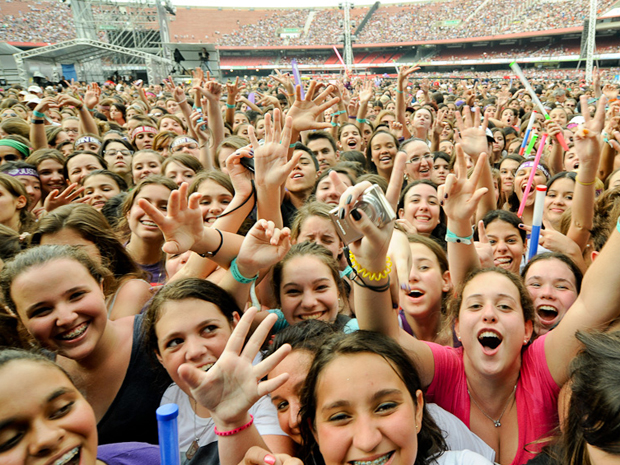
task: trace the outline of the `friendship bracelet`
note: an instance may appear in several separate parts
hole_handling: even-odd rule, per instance
[[[39,118],[45,118],[45,114],[36,110],[33,110],[33,116]]]
[[[472,244],[473,234],[473,226],[472,229],[472,233],[471,235],[466,237],[462,237],[458,236],[449,230],[446,230],[446,234],[445,238],[446,242],[458,243],[462,243],[468,245]]]
[[[220,250],[223,244],[223,242],[224,238],[222,233],[219,229],[215,228],[214,229],[219,233],[220,237],[220,242],[217,248],[212,252],[206,252],[202,254],[199,253],[198,255],[204,258],[211,258],[215,256]]]
[[[232,261],[230,266],[230,270],[232,274],[234,279],[239,283],[244,284],[248,284],[253,282],[257,280],[259,276],[259,274],[251,278],[247,278],[241,274],[238,268],[237,263],[237,256]]]
[[[254,418],[250,413],[250,421],[246,424],[242,426],[229,431],[218,431],[217,427],[214,427],[214,431],[217,436],[231,436],[236,434],[248,428],[253,424]]]
[[[392,267],[392,262],[389,256],[386,257],[386,268],[380,272],[371,272],[361,266],[357,261],[353,253],[354,252],[349,251],[349,256],[351,263],[352,267],[356,272],[359,275],[364,278],[367,278],[371,281],[379,281],[388,277],[391,271]]]
[[[382,286],[374,286],[366,284],[361,278],[361,277],[358,276],[351,281],[361,287],[362,287],[374,292],[384,292],[389,290],[390,286],[390,276],[388,276],[388,279],[386,284]]]
[[[235,107],[235,105],[230,104],[226,103],[226,107],[229,109],[234,109]]]
[[[577,175],[575,179],[577,183],[583,186],[591,186],[595,184],[597,180],[596,177],[594,181],[586,183],[580,181],[578,176]]]

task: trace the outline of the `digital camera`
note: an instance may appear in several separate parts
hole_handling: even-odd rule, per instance
[[[365,190],[360,200],[352,207],[364,211],[369,218],[377,227],[381,227],[392,221],[396,218],[395,212],[387,200],[383,191],[376,183]],[[338,216],[338,206],[330,211],[332,220],[334,223],[338,234],[345,245],[347,245],[364,237],[353,225],[349,216],[342,219]]]

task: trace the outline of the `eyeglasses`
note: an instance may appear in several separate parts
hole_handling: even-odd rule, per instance
[[[79,129],[77,128],[66,128],[62,131],[69,133],[76,133],[76,135],[79,131]]]
[[[428,155],[419,156],[415,156],[409,159],[406,163],[407,164],[414,164],[418,163],[423,159],[427,161],[432,163],[433,159],[433,155],[431,154],[426,154]]]
[[[133,154],[133,152],[129,150],[125,149],[121,150],[109,149],[111,150],[106,150],[105,153],[106,156],[114,156],[118,154],[119,153],[123,155],[124,156],[129,156]]]

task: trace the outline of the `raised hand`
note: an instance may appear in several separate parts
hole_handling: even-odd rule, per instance
[[[296,85],[295,92],[295,101],[287,115],[291,117],[293,122],[292,129],[297,132],[316,129],[327,129],[331,128],[331,123],[316,122],[317,117],[327,109],[337,104],[340,99],[336,98],[326,101],[326,98],[334,91],[334,87],[330,85],[325,90],[315,97],[316,89],[317,85],[316,81],[311,81],[306,92],[305,98],[302,100],[300,87]]]
[[[60,193],[58,189],[54,189],[49,193],[44,202],[44,207],[45,211],[50,212],[57,208],[75,201],[84,190],[84,187],[79,187],[79,183],[72,183]]]
[[[287,158],[292,130],[292,118],[287,116],[283,130],[280,130],[280,112],[277,108],[274,112],[275,122],[272,124],[271,114],[267,114],[265,118],[265,143],[261,146],[256,138],[253,127],[249,127],[249,136],[254,150],[255,170],[255,177],[257,185],[267,187],[278,188],[284,184],[301,157],[301,154],[294,154],[289,161]]]
[[[470,178],[467,178],[467,170],[465,156],[461,145],[457,144],[455,148],[457,164],[457,174],[448,174],[445,184],[438,189],[439,197],[443,199],[443,208],[449,220],[460,222],[469,221],[474,215],[479,202],[482,197],[489,189],[485,188],[476,189],[482,170],[483,164],[487,162],[487,157],[485,152],[481,153],[475,166],[474,171]]]
[[[185,93],[182,87],[175,84],[171,76],[170,75],[168,79],[164,80],[164,84],[167,91],[170,92],[177,103],[183,103],[186,99]]]
[[[597,164],[600,156],[600,142],[599,137],[604,125],[605,119],[605,106],[607,102],[607,98],[603,95],[599,100],[594,118],[592,118],[587,110],[583,114],[585,122],[579,127],[574,136],[575,151],[578,155],[580,162],[580,168],[585,163],[596,161]],[[587,96],[582,96],[580,100],[582,108],[587,108]]]
[[[99,102],[100,97],[101,93],[101,89],[97,83],[92,83],[88,85],[87,90],[84,96],[84,103],[89,109],[93,109]]]
[[[201,195],[195,192],[187,199],[188,183],[183,183],[179,189],[171,192],[168,203],[166,216],[146,199],[139,199],[138,204],[157,225],[164,235],[165,243],[161,249],[165,252],[171,254],[179,254],[191,249],[193,245],[197,243],[203,238],[204,226],[203,217],[199,205]]]
[[[252,193],[252,186],[251,182],[253,178],[252,174],[241,162],[242,158],[253,158],[253,153],[250,146],[245,147],[237,150],[227,158],[225,162],[227,171],[232,183],[236,195],[240,195],[246,198]]]
[[[488,116],[485,116],[484,121],[481,122],[479,107],[475,107],[473,115],[468,105],[463,108],[463,117],[459,112],[455,112],[456,124],[460,134],[461,141],[460,143],[464,153],[472,157],[475,162],[481,153],[488,151],[488,144],[486,136],[486,129],[488,125]]]
[[[475,241],[474,243],[478,256],[480,260],[480,264],[481,268],[486,268],[494,266],[494,261],[493,250],[489,240],[486,234],[486,229],[482,220],[478,221],[478,233],[479,241]]]
[[[276,315],[270,314],[259,325],[246,344],[245,341],[252,322],[257,312],[256,308],[250,307],[243,315],[231,335],[222,354],[214,365],[206,372],[186,363],[179,367],[178,374],[188,385],[195,400],[209,410],[217,427],[231,429],[247,422],[248,411],[251,406],[262,397],[285,383],[289,374],[282,374],[270,380],[260,381],[290,353],[291,347],[286,344],[269,357],[254,366],[252,364],[271,328],[277,319]]]
[[[286,228],[280,229],[276,228],[273,222],[263,219],[259,219],[248,233],[243,241],[237,257],[237,265],[240,272],[243,276],[255,276],[261,269],[268,269],[280,261],[286,254],[290,248],[290,229]]]
[[[43,113],[45,113],[48,109],[53,108],[58,108],[59,106],[57,102],[54,98],[50,97],[47,97],[42,99],[40,103],[36,106],[34,110]]]

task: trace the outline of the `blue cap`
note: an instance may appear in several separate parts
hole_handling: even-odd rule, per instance
[[[179,408],[177,404],[172,403],[166,404],[159,407],[156,411],[156,416],[158,421],[167,421],[172,420],[178,417],[179,412]]]

